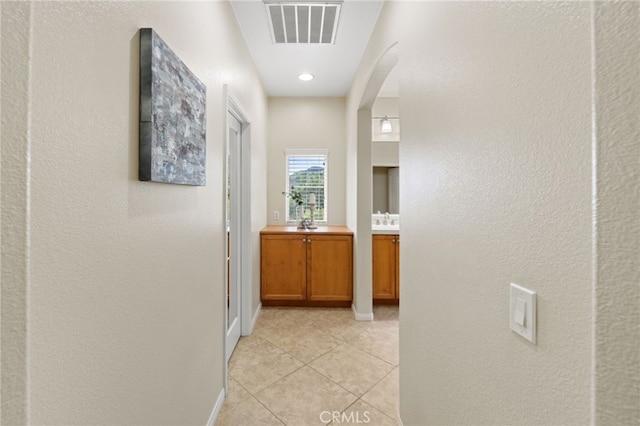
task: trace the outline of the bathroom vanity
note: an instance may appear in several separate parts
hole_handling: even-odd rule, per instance
[[[398,304],[400,295],[399,276],[400,238],[398,234],[372,234],[372,251],[373,255],[372,266],[373,296],[373,304]]]
[[[398,304],[400,293],[400,268],[399,264],[400,258],[400,216],[397,214],[374,214],[372,216],[372,295],[374,304]]]
[[[263,306],[333,306],[350,307],[353,299],[353,232],[344,226],[320,226],[316,229],[299,229],[295,226],[267,226],[261,232],[261,298]]]

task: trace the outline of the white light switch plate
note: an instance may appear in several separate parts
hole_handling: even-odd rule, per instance
[[[536,293],[530,290],[513,283],[510,284],[510,328],[515,332],[531,342],[536,345]]]

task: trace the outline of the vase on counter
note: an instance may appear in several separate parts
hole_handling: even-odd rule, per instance
[[[304,215],[304,206],[299,204],[296,208],[296,220],[297,228],[301,229],[305,227],[303,225]]]

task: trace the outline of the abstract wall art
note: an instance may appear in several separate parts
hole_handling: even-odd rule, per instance
[[[141,28],[140,33],[140,123],[139,154],[139,180],[146,181],[202,186],[206,185],[206,87],[151,28]]]

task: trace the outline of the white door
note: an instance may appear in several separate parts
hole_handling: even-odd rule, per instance
[[[241,154],[242,128],[241,124],[232,114],[228,114],[228,134],[226,152],[226,220],[227,230],[226,259],[227,301],[226,330],[226,360],[228,361],[239,339],[241,331],[241,266],[240,245],[242,228],[241,223],[241,213],[242,209],[241,202]]]

